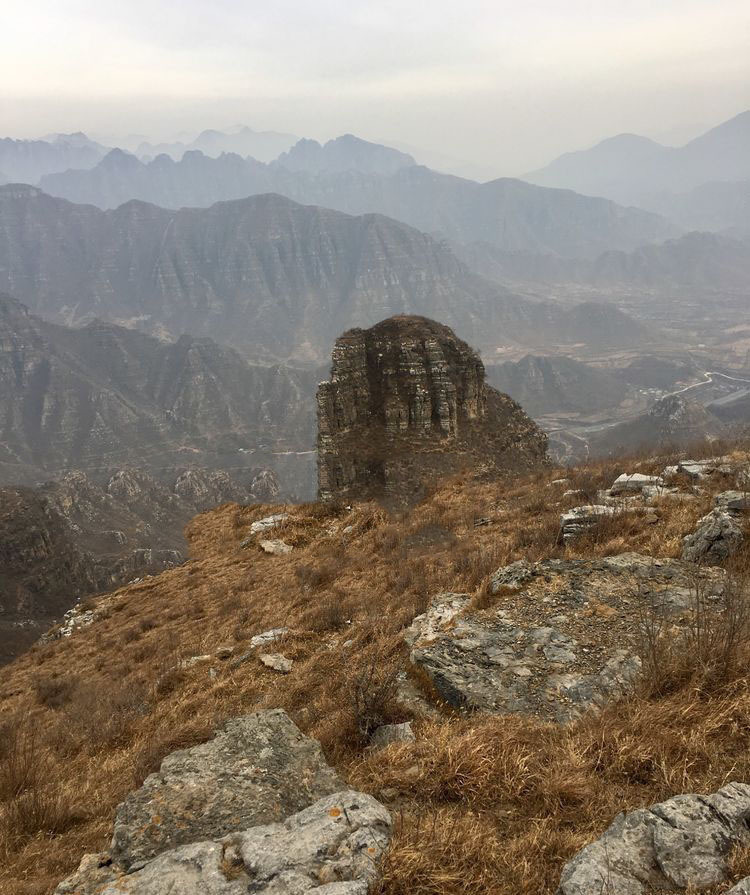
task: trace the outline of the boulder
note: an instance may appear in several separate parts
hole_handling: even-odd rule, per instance
[[[560,516],[560,527],[563,540],[568,541],[581,535],[593,527],[602,519],[616,515],[621,510],[614,506],[600,504],[577,506]]]
[[[342,791],[323,798],[281,822],[255,826],[215,839],[201,840],[169,849],[138,866],[126,875],[118,868],[91,856],[84,858],[77,873],[58,886],[55,895],[248,895],[295,895],[311,891],[319,895],[367,895],[377,877],[379,859],[387,846],[391,836],[391,818],[385,807],[368,795],[351,791]]]
[[[289,633],[289,629],[285,627],[281,628],[271,629],[253,636],[250,641],[250,646],[253,648],[269,644]]]
[[[557,895],[601,895],[604,891],[622,895],[645,895],[649,892],[683,890],[699,891],[726,881],[728,873],[728,862],[732,848],[750,845],[750,786],[742,783],[731,783],[711,795],[678,795],[660,804],[619,815],[600,838],[577,854],[563,869]],[[747,889],[737,888],[739,894]]]
[[[405,723],[383,725],[377,728],[372,735],[370,741],[370,747],[376,750],[384,748],[394,743],[413,742],[417,739],[413,732],[411,722],[403,722]]]
[[[698,573],[705,593],[720,603],[725,577],[723,570],[709,568],[697,569],[692,563],[628,553],[594,560],[546,560],[535,564],[515,563],[498,570],[490,579],[496,585],[491,605],[478,609],[467,594],[445,593],[437,596],[423,615],[416,617],[404,635],[410,650],[410,660],[419,671],[418,680],[430,679],[426,694],[464,712],[520,713],[564,723],[627,693],[640,671],[638,619],[641,612],[654,612],[677,620],[693,609],[695,578]],[[417,711],[413,698],[409,704]]]
[[[265,532],[276,527],[288,518],[288,513],[277,513],[253,522],[250,527],[251,534],[257,534]]]
[[[280,673],[286,674],[290,672],[294,662],[283,655],[278,653],[272,654],[261,654],[259,657],[261,662],[267,667]]]
[[[149,776],[140,789],[129,795],[117,808],[111,849],[113,860],[128,871],[166,850],[184,844],[219,838],[232,832],[280,820],[308,806],[317,799],[343,789],[342,781],[326,763],[318,743],[304,736],[282,710],[273,710],[229,720],[211,741],[192,748],[175,752],[164,759],[159,772]]]
[[[504,590],[517,590],[531,579],[534,573],[530,564],[524,560],[520,560],[496,571],[490,578],[489,587],[490,593],[494,595],[499,593]]]
[[[738,514],[746,513],[750,512],[750,493],[743,491],[729,490],[718,494],[715,498],[715,504],[717,508],[722,508],[730,512]]]
[[[268,540],[260,540],[259,545],[264,552],[271,555],[286,555],[292,552],[293,546],[280,539],[270,539]]]
[[[713,510],[699,521],[697,529],[683,540],[682,560],[714,564],[725,560],[738,550],[744,540],[744,533],[733,514],[722,508],[718,508]]]
[[[651,476],[638,473],[632,474],[623,474],[618,477],[612,485],[610,489],[610,494],[614,496],[625,493],[641,493],[645,487],[658,488],[663,486],[664,482],[659,476]]]

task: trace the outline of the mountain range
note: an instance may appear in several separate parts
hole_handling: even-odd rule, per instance
[[[677,287],[708,290],[735,290],[750,291],[750,236],[741,238],[710,232],[692,231],[678,238],[641,246],[629,252],[610,250],[593,259],[566,259],[547,254],[502,251],[486,243],[453,246],[455,253],[470,267],[481,275],[512,287],[526,283],[571,283],[613,287],[619,286],[670,289]]]
[[[297,204],[277,195],[262,195],[202,208],[184,208],[175,212],[134,200],[110,212],[53,198],[30,186],[0,187],[0,289],[27,303],[34,313],[62,324],[77,325],[98,317],[172,339],[186,333],[230,344],[254,359],[323,363],[337,334],[356,326],[367,326],[397,312],[437,317],[488,354],[510,344],[531,348],[578,342],[595,350],[641,344],[650,337],[647,330],[609,304],[566,308],[551,302],[531,302],[471,272],[444,244],[406,225],[375,214],[354,217],[331,210]]]
[[[33,483],[50,478],[59,478],[72,470],[83,470],[95,481],[105,481],[122,466],[135,465],[160,480],[171,480],[190,467],[230,470],[237,481],[249,482],[260,466],[273,465],[272,451],[305,450],[314,444],[315,424],[311,397],[320,372],[280,366],[251,365],[236,352],[207,339],[182,338],[170,344],[136,331],[97,321],[76,330],[41,321],[9,296],[0,296],[0,482]],[[309,494],[309,473],[286,477],[288,463],[280,469],[285,495]]]
[[[35,184],[45,175],[70,169],[86,169],[94,167],[109,150],[79,132],[73,134],[55,134],[43,140],[19,140],[8,138],[0,138],[0,182],[22,182]]]
[[[290,152],[291,159],[305,157],[307,167],[292,170],[280,161],[268,164],[227,154],[212,159],[198,152],[188,152],[178,162],[163,154],[147,164],[120,150],[112,150],[94,169],[59,173],[42,178],[40,185],[45,192],[78,203],[88,203],[110,210],[134,198],[169,208],[205,207],[221,201],[274,192],[301,203],[317,205],[355,215],[379,213],[462,244],[481,240],[507,251],[547,252],[567,257],[594,257],[608,249],[630,250],[644,243],[659,241],[679,235],[681,229],[660,216],[638,209],[621,207],[609,200],[582,196],[567,190],[552,190],[505,177],[483,184],[436,172],[415,164],[400,164],[401,153],[351,138],[346,144],[346,152],[360,167],[341,168],[340,149],[327,144],[320,150]],[[312,170],[309,155],[328,159],[325,167]]]
[[[290,134],[268,131],[257,131],[245,125],[226,132],[213,129],[204,130],[198,136],[191,140],[156,143],[140,141],[135,151],[136,156],[149,159],[164,154],[180,160],[185,152],[197,150],[208,156],[218,156],[224,153],[235,153],[245,157],[249,156],[260,161],[271,161],[290,148],[297,142],[298,138]]]
[[[750,178],[750,111],[745,111],[679,147],[668,147],[639,135],[623,134],[605,140],[590,149],[566,153],[543,168],[525,175],[528,181],[543,186],[571,189],[586,195],[607,197],[618,202],[657,210],[671,215],[690,226],[705,226],[710,219],[721,228],[732,226],[722,208],[725,201],[732,200],[730,183],[736,182],[746,197]],[[713,201],[713,215],[708,217],[701,213],[702,204]],[[750,227],[750,219],[745,215],[745,225]]]

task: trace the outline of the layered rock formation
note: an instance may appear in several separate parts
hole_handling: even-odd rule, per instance
[[[321,383],[318,390],[318,459],[319,495],[321,499],[381,496],[404,498],[415,497],[426,479],[468,466],[495,473],[542,464],[546,456],[546,437],[511,398],[486,385],[484,366],[479,356],[447,327],[422,317],[400,316],[387,319],[367,330],[354,329],[339,337],[334,348],[330,381]]]

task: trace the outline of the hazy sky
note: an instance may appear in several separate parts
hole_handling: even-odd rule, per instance
[[[135,132],[163,140],[184,131],[241,124],[324,139],[348,131],[370,139],[402,142],[483,163],[498,175],[520,173],[538,166],[563,151],[592,144],[602,137],[627,130],[678,141],[750,107],[750,0],[514,0],[382,0],[366,3],[356,0],[54,0],[3,0],[0,70],[0,136],[37,136],[52,131],[82,130],[102,136]]]

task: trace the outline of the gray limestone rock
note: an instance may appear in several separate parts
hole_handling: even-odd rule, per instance
[[[160,771],[148,777],[140,789],[131,794],[117,807],[112,844],[112,858],[127,870],[179,845],[222,836],[233,831],[279,820],[307,806],[320,797],[341,790],[343,786],[336,773],[327,765],[317,742],[304,736],[282,710],[272,710],[229,720],[211,741],[192,748],[175,752],[164,759]]]
[[[568,541],[581,535],[594,526],[602,519],[614,516],[621,510],[617,507],[608,505],[595,504],[576,507],[562,514],[560,518],[560,527],[563,540]]]
[[[261,654],[259,657],[261,662],[267,667],[280,673],[286,674],[290,672],[294,662],[283,655],[278,653],[272,654]]]
[[[733,847],[750,845],[750,786],[740,783],[730,783],[713,795],[680,795],[650,807],[619,815],[600,838],[577,854],[563,869],[558,895],[599,895],[610,892],[619,895],[644,895],[648,892],[690,889],[698,891],[727,880],[729,854]]]
[[[403,722],[405,723],[383,725],[376,729],[372,735],[370,741],[370,746],[374,749],[381,749],[393,743],[414,742],[416,738],[413,732],[411,722]]]
[[[639,672],[640,664],[635,656],[622,651],[593,671],[577,671],[579,644],[572,637],[550,626],[521,626],[506,609],[495,611],[491,616],[459,615],[468,603],[458,604],[453,595],[445,595],[446,601],[433,604],[426,614],[417,618],[406,636],[412,647],[410,660],[427,675],[443,700],[454,708],[505,713],[542,714],[564,723],[621,693]]]
[[[271,555],[286,555],[292,552],[293,546],[280,539],[269,539],[259,541],[259,545],[264,552]]]
[[[729,490],[718,494],[715,498],[716,507],[725,509],[730,512],[739,514],[750,512],[750,493],[746,491]]]
[[[276,527],[286,520],[288,517],[288,513],[277,513],[256,521],[251,524],[250,529],[250,533],[253,534],[263,533]]]
[[[521,587],[532,578],[534,573],[531,565],[526,560],[520,560],[496,571],[490,578],[489,587],[490,593],[494,595],[505,589],[515,590]]]
[[[614,496],[625,493],[641,493],[645,487],[660,487],[664,484],[662,479],[657,476],[651,476],[638,473],[629,474],[625,473],[617,478],[610,489],[610,494]]]
[[[743,541],[744,535],[742,528],[738,523],[732,513],[723,508],[718,508],[713,510],[699,521],[698,528],[683,540],[682,560],[694,562],[716,563],[727,559],[739,548]]]
[[[260,895],[367,895],[378,874],[378,862],[390,839],[391,819],[387,810],[372,797],[352,791],[341,791],[318,800],[307,808],[281,822],[241,829],[220,838],[193,842],[170,849],[139,865],[126,875],[117,866],[102,866],[101,856],[85,856],[77,873],[58,886],[55,895],[246,895],[250,892]]]

